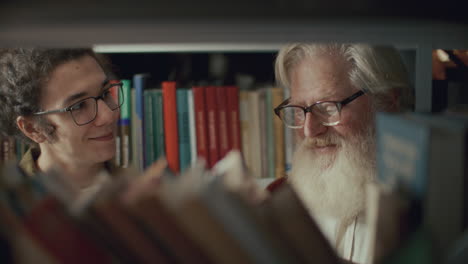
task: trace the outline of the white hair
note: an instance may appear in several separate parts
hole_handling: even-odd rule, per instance
[[[376,160],[371,158],[375,155],[375,131],[373,127],[369,126],[361,128],[358,133],[347,139],[335,133],[329,133],[319,138],[305,138],[299,145],[294,155],[292,171],[289,180],[300,194],[305,201],[306,205],[310,206],[310,210],[314,209],[319,212],[342,219],[347,219],[355,217],[364,210],[365,190],[366,184],[375,180],[376,166]],[[341,150],[332,155],[328,155],[318,154],[310,150],[311,146],[329,145],[330,144],[340,146]]]
[[[287,89],[290,89],[290,75],[292,70],[301,62],[306,59],[311,59],[318,55],[335,55],[340,56],[347,61],[351,63],[351,69],[349,72],[349,77],[352,85],[374,97],[374,107],[378,110],[383,110],[391,101],[391,92],[397,92],[399,107],[402,110],[409,110],[413,109],[413,95],[407,72],[399,53],[395,48],[388,46],[372,46],[364,44],[342,44],[332,43],[328,44],[316,43],[295,43],[284,46],[279,52],[276,59],[275,68],[276,79],[279,85]]]

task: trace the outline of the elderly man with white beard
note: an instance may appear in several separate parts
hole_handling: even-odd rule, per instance
[[[277,81],[281,86],[290,91],[290,98],[275,108],[275,112],[287,127],[295,130],[297,142],[290,175],[282,181],[292,185],[323,232],[342,258],[357,263],[366,263],[367,248],[365,244],[366,226],[364,219],[366,198],[365,191],[366,185],[376,179],[375,134],[374,118],[377,111],[393,112],[411,109],[412,97],[410,85],[405,67],[398,52],[394,48],[373,46],[358,44],[311,44],[301,43],[287,45],[281,49],[277,56],[275,68]],[[277,181],[268,187],[272,191],[279,185]]]

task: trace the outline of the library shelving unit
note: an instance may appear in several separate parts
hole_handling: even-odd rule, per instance
[[[104,0],[98,2],[87,0],[68,2],[56,0],[34,2],[24,1],[3,1],[0,5],[0,47],[34,46],[57,47],[92,47],[99,53],[147,53],[274,52],[285,43],[296,42],[363,42],[373,44],[389,44],[414,54],[415,111],[420,112],[433,112],[432,67],[432,50],[437,49],[468,49],[468,21],[464,10],[455,0],[447,0],[443,4],[427,1],[422,5],[413,1],[367,1],[363,0],[340,3],[336,1],[270,0],[239,0],[235,1],[217,0],[175,0],[159,3],[149,0]]]
[[[130,1],[126,0],[102,1],[95,3],[88,1],[65,3],[55,0],[38,3],[26,0],[20,2],[6,1],[0,4],[0,46],[93,47],[97,52],[110,53],[151,53],[274,52],[282,45],[289,42],[364,42],[374,44],[391,44],[402,50],[412,52],[414,61],[415,110],[419,112],[433,112],[432,71],[432,50],[438,48],[447,49],[464,48],[468,46],[468,25],[462,9],[446,3],[442,6],[427,2],[424,7],[410,1],[397,1],[389,4],[379,0],[372,4],[366,1],[355,1],[345,4],[332,1],[302,1],[298,0],[286,1],[279,0],[273,1],[213,1],[205,0],[193,2],[186,0],[177,0],[166,3],[157,3],[147,0]]]
[[[53,0],[33,5],[26,1],[14,2],[6,1],[0,5],[0,46],[29,46],[36,45],[54,47],[74,47],[91,46],[101,52],[216,52],[239,51],[243,52],[276,51],[283,43],[304,41],[321,42],[333,41],[342,42],[363,42],[375,44],[393,44],[401,49],[415,50],[415,77],[416,111],[431,112],[432,108],[431,69],[431,53],[433,49],[440,48],[446,49],[465,48],[468,44],[468,25],[460,10],[447,4],[443,6],[433,6],[429,1],[423,9],[417,5],[398,1],[390,6],[380,1],[382,6],[361,1],[352,4],[339,4],[314,2],[310,5],[298,0],[292,1],[229,1],[197,1],[196,5],[185,0],[171,1],[172,3],[156,4],[151,1],[103,1],[97,4],[86,1],[74,2],[65,4],[58,1]]]

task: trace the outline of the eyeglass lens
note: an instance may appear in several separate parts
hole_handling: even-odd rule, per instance
[[[70,109],[71,114],[76,124],[81,125],[87,124],[95,119],[97,115],[97,99],[93,98],[88,98],[73,105]],[[102,92],[104,93],[100,96],[106,104],[111,110],[115,110],[121,106],[123,102],[123,96],[121,90],[121,86],[115,85]]]
[[[329,126],[338,124],[340,120],[340,112],[337,105],[333,102],[323,102],[314,105],[311,109],[314,115],[314,117],[319,119],[323,125],[327,125]],[[280,110],[281,118],[286,125],[292,128],[300,128],[304,125],[305,119],[305,113],[303,108],[297,107],[287,107]]]

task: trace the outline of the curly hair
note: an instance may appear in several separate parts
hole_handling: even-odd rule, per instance
[[[13,136],[22,140],[27,143],[32,144],[33,142],[20,131],[16,124],[16,120],[18,116],[32,116],[33,113],[40,111],[40,99],[42,89],[47,83],[52,72],[59,66],[65,63],[82,57],[88,55],[96,59],[106,73],[108,73],[109,64],[106,59],[96,54],[90,49],[55,49],[33,48],[14,48],[12,49],[0,49],[0,133],[4,136]],[[36,116],[35,118],[40,126],[53,138],[54,134],[55,128],[48,123],[44,117]]]

